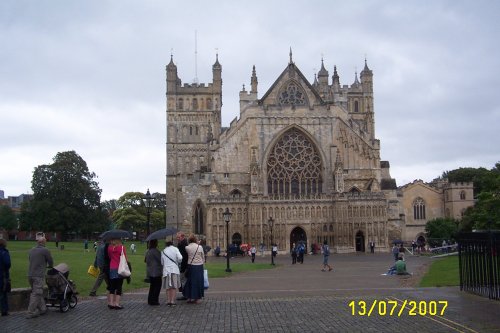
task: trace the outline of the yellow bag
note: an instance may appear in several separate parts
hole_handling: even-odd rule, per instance
[[[95,265],[90,265],[88,269],[88,274],[94,277],[95,278],[97,278],[100,273],[100,269],[99,268],[94,266]]]

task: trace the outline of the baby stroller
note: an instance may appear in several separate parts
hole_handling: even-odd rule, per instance
[[[46,276],[46,282],[48,286],[48,296],[45,300],[47,306],[55,307],[58,306],[61,312],[67,312],[71,308],[75,308],[78,302],[76,294],[76,285],[70,280],[68,280],[69,272],[68,264],[62,263],[48,270]]]

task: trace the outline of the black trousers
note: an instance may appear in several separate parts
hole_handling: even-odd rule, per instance
[[[162,277],[160,276],[158,277],[149,277],[150,281],[150,286],[148,296],[148,304],[151,305],[155,305],[159,303],[159,295],[161,291],[162,283]]]

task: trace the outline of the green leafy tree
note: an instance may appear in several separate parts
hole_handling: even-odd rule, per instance
[[[90,172],[85,161],[74,151],[58,152],[52,164],[42,165],[35,168],[32,181],[33,200],[22,206],[22,226],[24,230],[36,229],[61,232],[64,240],[68,232],[74,232],[88,238],[92,233],[101,231],[105,228],[107,223],[106,216],[100,206],[101,189],[99,188],[95,173]]]
[[[425,229],[429,239],[431,246],[441,245],[442,240],[453,240],[457,234],[458,230],[459,221],[449,218],[437,218],[427,222]]]
[[[3,229],[8,231],[12,230],[17,229],[17,219],[15,214],[13,210],[8,206],[0,206],[0,229]]]
[[[488,192],[484,192],[480,194],[479,193],[475,206],[470,208],[465,212],[464,217],[461,222],[461,229],[465,231],[471,231],[472,229],[483,230],[500,230],[500,194]]]
[[[117,209],[113,212],[112,217],[114,223],[117,228],[138,232],[143,235],[146,235],[147,223],[147,209],[144,202],[145,193],[139,192],[125,192],[120,198],[116,200],[116,205]],[[165,216],[166,198],[165,194],[153,193],[151,196],[151,203],[152,205],[150,219],[150,228],[152,231],[160,229],[165,227]]]

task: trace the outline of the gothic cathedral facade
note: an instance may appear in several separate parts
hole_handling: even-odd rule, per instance
[[[217,57],[212,69],[213,78],[211,83],[182,84],[172,57],[167,67],[167,225],[198,236],[211,246],[227,247],[227,231],[230,243],[261,244],[269,249],[271,242],[276,243],[280,252],[287,252],[293,243],[320,244],[327,240],[333,252],[341,253],[363,251],[371,241],[375,242],[377,250],[387,251],[394,239],[424,237],[425,215],[406,232],[406,213],[410,216],[412,207],[402,207],[408,200],[409,206],[417,202],[419,210],[425,209],[426,197],[433,206],[445,207],[445,190],[408,191],[408,187],[397,188],[396,182],[390,175],[389,162],[380,160],[381,145],[375,134],[375,112],[373,90],[373,74],[365,61],[364,68],[351,85],[342,85],[335,66],[331,80],[322,60],[320,70],[311,85],[295,64],[290,50],[289,60],[283,71],[268,90],[259,99],[257,74],[254,65],[251,76],[249,92],[244,87],[240,93],[240,114],[226,128],[221,125],[222,91],[222,67]],[[232,214],[230,223],[226,225],[222,214],[227,208]],[[468,192],[471,199],[472,184],[468,184]]]
[[[372,240],[380,250],[388,249],[392,240],[401,237],[404,226],[395,180],[390,177],[388,161],[380,161],[380,142],[375,135],[375,113],[373,91],[373,74],[366,62],[363,69],[351,85],[341,85],[336,67],[330,82],[329,75],[322,62],[320,70],[311,85],[294,62],[290,50],[289,60],[281,74],[263,96],[258,98],[258,82],[255,65],[251,74],[250,91],[243,89],[240,93],[240,115],[226,128],[221,126],[222,88],[222,67],[217,58],[213,66],[213,81],[207,85],[196,83],[182,85],[172,58],[166,68],[167,84],[167,224],[185,232],[197,234],[213,247],[226,248],[226,230],[231,243],[263,244],[269,249],[272,238],[281,251],[288,251],[292,243],[303,242],[309,245],[327,241],[333,251],[339,253],[363,251]],[[227,207],[232,214],[227,230],[222,214]]]

